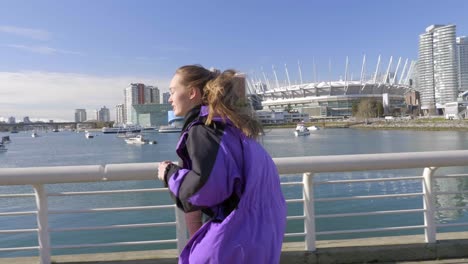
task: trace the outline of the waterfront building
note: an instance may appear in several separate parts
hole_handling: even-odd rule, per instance
[[[28,124],[32,123],[29,118],[29,116],[25,116],[23,119],[23,123]]]
[[[419,40],[419,59],[418,63],[419,81],[419,90],[421,94],[421,108],[425,114],[441,114],[445,103],[452,102],[456,100],[458,93],[458,72],[456,51],[455,47],[456,41],[456,25],[432,25],[426,28],[426,33],[421,34]]]
[[[143,127],[158,127],[167,124],[167,119],[168,111],[172,111],[172,106],[169,104],[136,104],[131,107],[131,120],[133,120],[133,124],[137,124]]]
[[[170,95],[170,93],[168,92],[164,92],[162,95],[162,104],[169,104],[169,100],[168,102]]]
[[[263,124],[283,124],[292,123],[305,122],[309,122],[309,114],[307,113],[301,113],[297,111],[290,112],[286,111],[280,111],[262,110],[258,110],[260,111],[256,111],[256,115],[259,121]]]
[[[159,89],[154,86],[147,86],[142,83],[132,83],[124,89],[124,105],[125,115],[124,119],[126,124],[138,124],[137,120],[131,119],[135,116],[134,109],[133,105],[155,104],[159,104],[160,102],[159,93]]]
[[[83,122],[87,120],[87,114],[85,109],[75,109],[75,122],[79,123]]]
[[[98,116],[97,120],[103,122],[109,122],[110,120],[110,110],[104,106],[98,111]]]
[[[457,51],[457,63],[459,72],[458,73],[458,79],[459,89],[458,87],[459,92],[463,92],[468,91],[468,39],[465,35],[461,37],[457,37],[456,39]]]
[[[115,106],[116,112],[116,124],[124,124],[126,123],[125,114],[125,109],[124,104],[119,104]]]
[[[344,117],[352,115],[352,108],[353,104],[359,103],[362,98],[373,99],[382,102],[384,94],[388,94],[388,104],[390,110],[405,108],[404,96],[406,92],[410,91],[415,62],[406,59],[403,64],[400,56],[395,71],[391,72],[393,61],[392,56],[384,72],[380,71],[381,59],[379,55],[375,70],[372,75],[366,75],[365,55],[362,64],[360,77],[355,80],[348,77],[347,66],[344,75],[344,79],[323,81],[318,81],[306,83],[301,80],[299,84],[292,84],[289,80],[285,85],[281,85],[274,69],[275,82],[271,82],[265,77],[265,82],[258,80],[247,80],[248,85],[251,92],[250,99],[254,106],[261,104],[262,110],[272,110],[276,112],[295,110],[301,113],[307,113],[311,117],[321,118],[326,117]],[[301,71],[299,75],[302,76]]]
[[[8,123],[11,124],[15,124],[16,122],[16,118],[12,116],[8,118]]]

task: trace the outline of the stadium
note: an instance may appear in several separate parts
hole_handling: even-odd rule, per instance
[[[415,62],[411,62],[409,68],[407,59],[402,70],[399,71],[401,60],[400,58],[394,71],[391,71],[392,67],[392,57],[384,74],[379,73],[380,55],[374,75],[369,78],[365,78],[365,56],[363,60],[360,80],[345,80],[305,83],[290,85],[288,70],[286,68],[287,84],[280,87],[274,67],[273,71],[276,81],[276,87],[274,88],[270,85],[270,81],[265,76],[264,81],[248,79],[248,86],[253,104],[256,109],[279,111],[287,109],[293,109],[307,114],[311,117],[343,117],[352,115],[352,105],[364,98],[371,98],[382,102],[386,111],[393,109],[398,109],[402,110],[406,107],[405,102],[405,94],[412,90],[413,85]],[[302,76],[301,70],[299,65],[299,74]],[[348,76],[347,69],[344,76]]]

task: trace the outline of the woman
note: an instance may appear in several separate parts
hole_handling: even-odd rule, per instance
[[[193,235],[179,257],[179,263],[279,263],[282,243],[286,222],[286,204],[280,188],[279,176],[275,165],[269,155],[255,139],[261,131],[261,127],[254,117],[245,97],[245,80],[234,71],[210,71],[198,65],[187,65],[177,70],[170,84],[170,96],[169,101],[172,105],[176,116],[185,116],[185,124],[176,151],[182,162],[180,167],[168,161],[160,162],[158,176],[168,186],[171,195],[180,209],[196,215],[199,210],[209,216],[209,220]]]

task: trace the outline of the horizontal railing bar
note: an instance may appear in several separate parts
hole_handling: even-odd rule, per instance
[[[130,193],[154,192],[167,192],[167,188],[152,188],[154,189],[149,189],[119,190],[115,190],[97,191],[77,192],[65,192],[49,193],[48,196],[62,196],[83,195],[96,195],[109,194]]]
[[[376,182],[393,181],[412,180],[421,180],[424,178],[421,176],[415,176],[413,177],[405,177],[385,178],[360,179],[350,180],[340,180],[322,181],[314,182],[314,185],[331,184],[335,184],[352,183],[371,182]]]
[[[409,193],[405,194],[396,194],[378,195],[358,196],[345,197],[329,198],[318,198],[314,200],[317,202],[325,202],[334,201],[351,200],[370,199],[390,198],[405,197],[423,196],[425,194],[421,193]]]
[[[303,185],[303,182],[282,182],[281,185],[285,186],[286,185]]]
[[[307,234],[303,233],[287,233],[283,236],[286,237],[303,237]]]
[[[33,246],[31,247],[24,247],[8,248],[0,248],[0,252],[9,251],[15,251],[32,250],[37,250],[40,248],[37,246]]]
[[[300,203],[304,202],[304,199],[290,199],[285,201],[287,202],[285,203]]]
[[[31,197],[35,197],[35,194],[0,194],[0,198],[16,198]]]
[[[450,192],[434,192],[435,195],[443,195],[458,194],[464,194],[468,193],[468,190],[464,190],[466,191]]]
[[[433,177],[437,179],[444,178],[453,178],[464,177],[468,177],[468,174],[449,174],[447,175],[434,175]]]
[[[174,226],[178,223],[174,222],[165,222],[161,223],[155,223],[135,224],[121,225],[99,226],[84,227],[70,228],[49,228],[49,232],[58,232],[75,231],[96,230],[118,229],[133,228],[142,228],[151,227],[170,226]]]
[[[106,208],[82,209],[80,210],[49,210],[48,214],[58,214],[77,213],[85,213],[100,212],[121,211],[130,211],[141,210],[162,209],[171,209],[175,208],[175,205],[164,205],[162,206],[147,206],[127,207]]]
[[[9,216],[26,215],[36,215],[37,213],[37,211],[24,211],[22,212],[4,212],[0,213],[0,216]]]
[[[426,228],[426,226],[422,225],[418,225],[420,226],[414,226],[394,227],[379,228],[367,229],[360,229],[350,230],[330,231],[324,231],[318,232],[315,234],[319,235],[323,235],[342,234],[354,233],[369,232],[389,231],[399,230],[418,229]]]
[[[436,208],[436,211],[443,211],[458,210],[464,210],[468,209],[468,206],[463,206],[465,207],[446,207]]]
[[[448,227],[463,226],[468,226],[468,223],[446,223],[444,224],[436,224],[436,227]]]
[[[11,230],[0,230],[0,234],[19,233],[23,233],[34,232],[38,232],[38,229],[13,229]]]
[[[319,173],[362,171],[403,169],[433,167],[468,166],[468,150],[450,150],[448,151],[405,152],[397,153],[385,153],[363,154],[339,155],[315,156],[293,157],[275,158],[273,159],[277,167],[280,174],[295,174],[307,172],[315,173]]]
[[[332,214],[316,215],[316,218],[327,218],[340,217],[359,216],[377,215],[392,214],[396,214],[424,212],[427,210],[423,209],[410,209],[408,210],[402,210],[382,211],[363,212],[359,213],[348,213],[336,214]]]
[[[73,248],[94,247],[104,247],[119,246],[138,245],[159,244],[177,243],[177,239],[173,239],[169,240],[165,240],[145,241],[125,242],[104,243],[92,244],[88,244],[68,245],[56,246],[52,246],[51,249],[69,249]]]
[[[287,216],[287,220],[303,220],[307,218],[303,215],[301,216]]]

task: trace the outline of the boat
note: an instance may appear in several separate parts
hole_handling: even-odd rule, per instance
[[[310,135],[310,131],[309,130],[304,124],[301,123],[297,125],[295,130],[294,133],[295,136],[305,136]]]
[[[310,126],[306,128],[310,131],[320,130],[321,129],[317,126]]]
[[[119,133],[134,132],[138,133],[142,130],[140,126],[125,125],[123,126],[108,127],[104,127],[103,126],[102,131],[104,134],[115,133]]]
[[[159,130],[157,131],[160,133],[177,133],[182,131],[182,127],[174,126],[160,126]]]
[[[134,137],[125,138],[125,142],[128,144],[134,144],[138,145],[149,144],[155,144],[158,142],[149,140],[143,138],[143,136],[139,134]]]
[[[94,135],[91,133],[87,131],[85,131],[85,138],[89,139],[94,138]]]
[[[0,143],[0,154],[2,152],[6,152],[7,150],[7,149],[4,144]]]
[[[39,135],[37,132],[33,131],[31,135],[31,137],[35,138],[40,136]]]
[[[0,142],[0,144],[6,144],[11,142],[11,140],[9,136],[3,136]]]
[[[53,129],[52,132],[59,132],[59,129]]]

